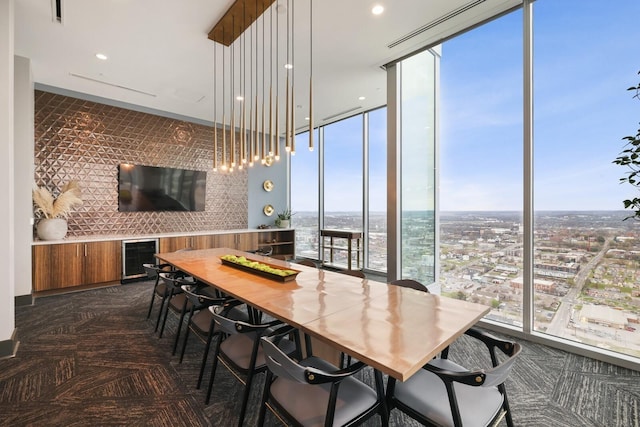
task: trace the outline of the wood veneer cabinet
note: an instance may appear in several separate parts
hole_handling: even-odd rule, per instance
[[[225,247],[247,251],[256,250],[258,247],[258,233],[254,232],[247,232],[245,233],[226,233],[206,235],[186,236],[161,238],[159,244],[159,249],[160,253],[173,252],[177,250],[188,248],[197,249],[205,249]]]
[[[33,246],[33,287],[35,292],[116,281],[120,280],[122,272],[121,242],[119,240],[111,241],[79,243],[70,243]]]
[[[180,237],[175,237],[159,238],[159,253],[175,252],[175,251],[187,248],[193,248],[192,236],[178,236]]]
[[[159,242],[159,253],[173,252],[185,248],[200,249],[219,248],[224,247],[246,251],[253,251],[265,246],[269,245],[274,247],[274,255],[278,255],[278,258],[289,259],[294,257],[294,246],[295,234],[294,230],[272,230],[232,233],[222,233],[207,235],[185,236],[161,238]]]
[[[118,239],[110,241],[34,245],[32,249],[33,287],[34,292],[38,292],[94,284],[120,281],[122,277],[122,241]],[[284,259],[294,258],[294,248],[295,234],[294,230],[284,230],[270,229],[257,231],[208,234],[187,236],[165,237],[159,239],[159,253],[165,253],[187,248],[200,249],[219,248],[224,247],[246,251],[253,251],[265,246],[273,246],[273,257]]]
[[[244,233],[237,233],[235,236],[235,244],[234,248],[239,250],[246,251],[253,251],[258,249],[259,235],[261,235],[261,232],[248,232]]]
[[[194,249],[206,249],[220,247],[234,247],[235,238],[235,234],[213,234],[211,235],[207,235],[185,236],[161,238],[159,242],[159,252],[162,253],[173,252],[187,248]]]
[[[295,230],[273,230],[264,231],[259,233],[257,246],[261,248],[267,246],[271,246],[273,250],[272,256],[275,258],[286,260],[295,258]]]

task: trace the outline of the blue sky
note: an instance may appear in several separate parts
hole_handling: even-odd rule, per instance
[[[611,2],[596,0],[539,0],[534,3],[534,204],[535,210],[621,210],[622,200],[637,196],[630,185],[618,184],[626,169],[611,163],[623,148],[622,136],[634,134],[640,125],[640,103],[625,89],[640,82],[640,54],[638,50],[637,19],[640,14],[640,0],[618,0]],[[522,118],[522,11],[517,11],[453,39],[443,44],[440,68],[440,209],[444,211],[491,210],[522,210],[523,175]],[[359,211],[362,203],[360,195],[362,169],[358,147],[362,125],[359,118],[339,122],[326,128],[327,152],[326,210]],[[317,210],[317,150],[309,154],[304,135],[298,137],[299,150],[293,160],[292,202],[294,210]],[[384,154],[380,145],[371,151],[376,176],[372,180],[371,210],[384,210],[385,199],[380,193],[386,190],[379,154]],[[377,118],[372,124],[371,135],[382,139],[386,129]],[[421,208],[429,203],[426,196],[412,206]],[[417,183],[424,181],[424,175],[411,181]]]
[[[640,120],[640,105],[625,88],[637,83],[640,64],[635,28],[640,11],[640,1],[620,0],[615,2],[564,0],[539,0],[534,5],[534,185],[536,210],[597,210],[622,209],[622,199],[634,196],[632,187],[617,183],[625,169],[611,163],[622,148],[621,137],[634,133]],[[440,198],[442,210],[522,210],[522,13],[518,11],[444,43],[441,65],[441,179]]]

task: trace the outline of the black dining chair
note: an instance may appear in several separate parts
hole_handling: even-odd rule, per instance
[[[366,279],[366,277],[365,273],[361,270],[341,270],[340,273],[351,276],[363,279]]]
[[[487,369],[475,368],[471,370],[450,360],[445,356],[434,359],[404,382],[398,382],[390,376],[387,385],[387,399],[389,410],[397,409],[423,424],[430,425],[459,427],[464,426],[483,426],[496,425],[505,416],[508,427],[514,427],[505,386],[505,382],[517,357],[521,352],[521,346],[516,342],[499,339],[478,329],[471,328],[464,334],[479,341],[488,349],[491,367]],[[503,353],[503,361],[499,359],[496,349]]]
[[[154,331],[157,332],[164,312],[166,302],[167,302],[171,291],[166,286],[165,282],[160,280],[160,273],[164,273],[170,277],[186,277],[185,273],[175,270],[170,264],[143,264],[143,267],[147,275],[151,280],[155,279],[154,286],[152,290],[152,295],[147,314],[147,319],[150,318],[153,309],[154,303],[156,297],[160,298],[160,302]]]
[[[389,282],[389,284],[417,290],[429,293],[427,286],[415,280],[411,279],[400,279],[393,281]]]
[[[247,321],[249,320],[246,306],[240,301],[228,296],[223,296],[211,287],[205,284],[199,282],[194,285],[182,285],[182,289],[188,300],[191,303],[189,313],[187,316],[187,325],[184,336],[180,355],[179,364],[183,361],[187,345],[191,332],[205,343],[196,389],[200,388],[209,353],[212,340],[221,332],[215,328],[212,311],[207,308],[211,307],[232,319]]]
[[[160,283],[159,272],[170,272],[173,270],[169,264],[158,264],[144,263],[143,268],[149,280],[153,280],[154,282],[151,299],[149,306],[147,315],[147,319],[150,318],[154,303],[156,295],[162,298],[164,291],[164,285]]]
[[[217,339],[214,353],[211,373],[205,403],[209,404],[213,388],[218,362],[222,363],[244,386],[244,390],[239,417],[238,426],[243,425],[251,387],[254,376],[267,370],[264,354],[260,342],[260,337],[271,332],[283,323],[277,320],[262,324],[254,324],[232,319],[216,312],[212,307],[208,307],[213,315],[215,326],[220,332],[221,336]],[[285,354],[294,354],[298,352],[299,346],[299,338],[294,341],[287,339],[281,341],[280,345]]]
[[[263,348],[268,368],[259,415],[258,426],[264,426],[267,407],[279,418],[285,418],[297,426],[353,426],[361,424],[375,414],[380,415],[383,426],[388,426],[388,420],[382,376],[379,371],[374,370],[375,390],[353,376],[365,367],[365,363],[359,362],[341,370],[324,360],[314,356],[308,357],[299,361],[294,360],[282,351],[278,342],[291,328],[286,326],[283,330],[270,336],[264,336],[260,339]]]
[[[301,259],[294,262],[298,263],[296,264],[304,265],[309,267],[318,268],[318,265],[313,261],[309,259]]]
[[[166,287],[167,291],[166,303],[164,307],[163,319],[161,325],[158,338],[162,338],[169,313],[172,312],[179,318],[173,344],[172,355],[175,355],[185,315],[191,310],[191,303],[182,289],[182,285],[195,285],[196,281],[192,277],[174,276],[168,273],[159,273],[160,279]]]

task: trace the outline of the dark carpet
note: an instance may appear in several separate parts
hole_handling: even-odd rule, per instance
[[[0,426],[235,426],[243,387],[223,367],[219,367],[210,405],[204,405],[205,388],[195,389],[204,344],[194,337],[190,338],[184,363],[178,364],[178,357],[171,354],[177,318],[171,315],[164,336],[161,340],[154,331],[155,309],[150,320],[145,319],[153,283],[140,282],[131,284],[41,298],[33,306],[17,307],[15,316],[20,346],[16,357],[0,361]],[[515,424],[522,426],[639,426],[640,378],[637,372],[521,340],[524,348],[507,384]],[[450,358],[464,362],[467,366],[484,366],[479,350],[467,339],[460,339],[452,348]],[[255,426],[264,376],[259,375],[254,385],[245,425]],[[391,423],[394,427],[419,425],[393,410]],[[360,377],[371,382],[371,370],[364,370]],[[266,425],[281,425],[273,416],[268,416]],[[366,426],[380,426],[379,417],[373,417]]]

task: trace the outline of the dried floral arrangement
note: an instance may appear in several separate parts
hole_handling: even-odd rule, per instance
[[[40,214],[45,218],[67,218],[72,210],[76,207],[82,205],[81,190],[78,181],[72,180],[65,184],[62,188],[60,193],[57,198],[54,198],[51,192],[47,189],[43,187],[36,187],[33,191],[33,199],[36,206],[35,213]]]

